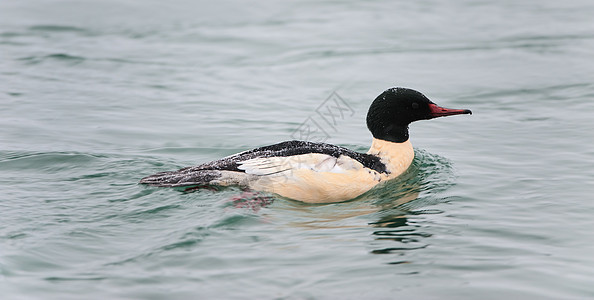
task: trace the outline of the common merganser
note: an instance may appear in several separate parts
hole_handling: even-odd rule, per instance
[[[197,166],[184,168],[176,171],[162,172],[141,179],[140,183],[163,187],[199,187],[236,185],[256,191],[270,192],[285,197],[308,203],[329,203],[346,201],[357,197],[380,183],[397,177],[408,169],[414,158],[414,151],[409,139],[408,125],[412,122],[446,116],[473,113],[467,109],[449,109],[438,106],[420,92],[406,88],[390,88],[382,93],[372,102],[366,118],[367,126],[373,137],[372,145],[367,153],[359,153],[346,148],[324,143],[317,143],[305,141],[288,141],[243,152]]]

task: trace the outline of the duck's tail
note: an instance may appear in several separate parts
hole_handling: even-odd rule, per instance
[[[182,169],[177,171],[162,172],[145,177],[140,180],[140,184],[147,184],[162,187],[176,187],[198,185],[210,185],[214,183],[222,177],[221,171],[215,170],[200,170]]]

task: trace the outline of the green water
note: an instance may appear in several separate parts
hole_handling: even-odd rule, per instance
[[[594,3],[590,1],[393,1],[310,1],[294,3],[222,1],[27,1],[0,1],[0,290],[2,299],[397,299],[594,299],[594,237],[593,233],[594,195]],[[243,207],[229,200],[241,193],[237,188],[189,193],[137,185],[138,179],[154,173],[194,165],[248,149],[291,139],[303,123],[320,116],[316,112],[335,91],[352,109],[333,124],[320,123],[328,142],[365,152],[371,140],[363,121],[369,104],[382,90],[394,86],[416,88],[444,107],[472,109],[474,114],[413,123],[410,136],[417,155],[412,168],[400,179],[380,187],[354,201],[325,205],[310,205],[279,198],[264,207]]]

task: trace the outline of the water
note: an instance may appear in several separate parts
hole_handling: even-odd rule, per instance
[[[297,3],[221,1],[40,1],[0,2],[0,243],[0,289],[4,299],[340,299],[390,299],[411,296],[422,299],[581,299],[594,297],[593,169],[594,111],[594,3],[590,1],[425,1],[391,2],[306,1]],[[197,164],[251,148],[291,139],[302,122],[317,117],[316,110],[334,91],[353,109],[333,126],[323,125],[330,142],[364,152],[371,141],[364,123],[365,110],[376,95],[392,85],[416,88],[444,107],[471,108],[475,114],[418,122],[410,127],[416,156],[413,167],[401,178],[351,202],[314,206],[279,198],[266,207],[240,207],[229,200],[241,192],[236,188],[190,193],[136,185],[141,176]]]

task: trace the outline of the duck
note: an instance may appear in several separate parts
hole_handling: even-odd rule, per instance
[[[139,183],[159,187],[184,187],[188,190],[221,186],[238,186],[245,190],[272,193],[287,198],[307,203],[333,203],[347,201],[358,197],[381,183],[397,178],[409,168],[414,158],[414,150],[409,138],[409,125],[416,121],[463,114],[472,114],[470,109],[451,109],[438,106],[423,94],[410,88],[394,87],[384,91],[371,103],[366,118],[366,124],[372,136],[371,146],[365,154],[347,148],[325,143],[295,140],[287,141],[242,152],[213,161],[173,171],[162,172],[142,178]]]

